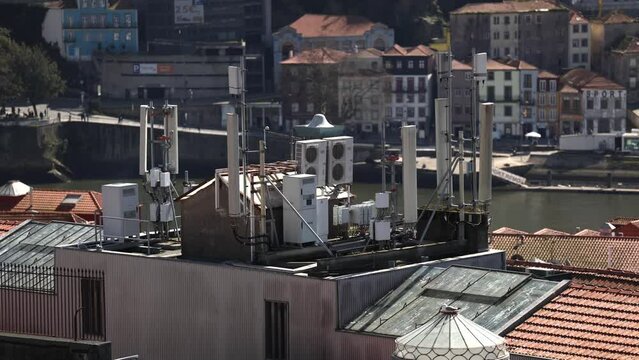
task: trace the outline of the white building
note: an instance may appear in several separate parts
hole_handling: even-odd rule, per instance
[[[572,11],[569,26],[569,45],[568,50],[569,54],[568,59],[568,67],[571,68],[581,67],[590,70],[590,26],[587,20],[580,14]]]
[[[495,112],[493,125],[496,138],[503,136],[522,136],[522,125],[520,122],[520,81],[519,72],[516,67],[493,60],[489,59],[487,65],[488,75],[487,79],[479,88],[480,101],[487,101],[495,103]]]

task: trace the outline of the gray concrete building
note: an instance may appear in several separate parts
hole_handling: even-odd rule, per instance
[[[486,3],[468,4],[452,12],[450,22],[453,55],[459,59],[470,59],[473,52],[487,52],[492,58],[505,57],[523,60],[540,68],[558,72],[568,66],[568,27],[570,16],[568,9],[550,1],[544,0],[531,0],[529,1],[506,1],[499,3]]]
[[[456,137],[459,131],[463,131],[469,134],[471,133],[472,93],[472,66],[453,59],[452,64],[452,102],[453,114],[452,121],[454,133]],[[442,79],[435,79],[438,98],[444,98],[448,97],[448,80],[444,78]],[[447,64],[437,64],[438,72],[443,71],[439,69],[448,69]]]
[[[621,1],[617,0],[561,0],[561,2],[590,16],[596,16],[601,13],[605,14],[614,11],[623,11],[630,14],[639,15],[639,0],[625,0]]]
[[[617,47],[611,50],[608,65],[612,80],[624,86],[627,90],[627,101],[629,108],[632,103],[634,109],[639,102],[639,90],[637,86],[639,51],[639,37],[626,37]]]
[[[608,65],[609,50],[615,47],[627,36],[634,36],[639,35],[639,20],[622,13],[612,13],[600,19],[590,21],[591,35],[591,67],[593,71],[598,72],[605,76],[610,76],[610,70]]]

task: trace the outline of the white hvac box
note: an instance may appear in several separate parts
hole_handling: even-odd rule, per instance
[[[317,228],[316,223],[317,216],[316,195],[316,176],[307,174],[286,175],[283,180],[283,194],[315,232]],[[311,231],[304,223],[293,209],[284,201],[283,208],[283,230],[285,243],[301,244],[318,241]]]
[[[320,196],[316,198],[317,217],[316,222],[317,233],[325,242],[328,238],[329,226],[329,220],[328,216],[329,210],[329,203],[330,197],[326,196]]]
[[[338,137],[324,138],[327,142],[327,185],[333,185],[353,183],[353,168],[354,142],[352,137],[348,136],[342,136]]]
[[[137,208],[139,203],[138,190],[138,185],[133,183],[116,183],[114,184],[107,184],[102,186],[103,208],[103,228],[105,238],[111,238],[117,241],[123,241],[126,236],[139,235],[139,225]]]
[[[379,209],[385,209],[389,208],[390,200],[389,192],[383,192],[381,193],[376,193],[375,196],[375,207]]]
[[[316,181],[316,186],[324,186],[326,183],[327,152],[326,148],[327,144],[325,140],[318,139],[320,140],[309,140],[297,141],[295,147],[295,158],[297,162],[297,172],[300,174],[311,174],[317,176]]]
[[[339,225],[349,224],[350,222],[350,208],[344,205],[335,205],[333,208],[333,224],[334,226]]]
[[[385,241],[391,239],[391,225],[389,220],[372,220],[370,229],[372,238],[377,241]]]

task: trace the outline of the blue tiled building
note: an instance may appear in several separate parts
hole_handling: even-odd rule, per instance
[[[54,3],[50,6],[42,26],[43,35],[44,39],[59,46],[61,54],[66,59],[76,61],[89,61],[95,51],[103,51],[109,53],[133,53],[138,52],[138,27],[137,10],[128,8],[123,0],[68,0]]]

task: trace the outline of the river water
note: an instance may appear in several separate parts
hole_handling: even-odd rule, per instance
[[[531,232],[547,227],[573,233],[577,227],[584,228],[599,229],[607,219],[619,216],[639,216],[639,195],[609,194],[541,192],[530,192],[515,190],[501,190],[497,187],[493,192],[493,200],[490,209],[492,217],[492,230],[505,226]],[[125,179],[121,180],[80,180],[67,183],[39,184],[30,184],[36,187],[51,188],[84,189],[100,191],[101,184],[125,181],[130,182],[140,182],[135,179]],[[352,186],[353,193],[357,195],[357,202],[374,198],[374,193],[381,190],[381,185],[357,183]],[[434,189],[418,189],[417,197],[419,206],[426,204]],[[181,192],[181,181],[177,181],[178,189]],[[401,188],[398,198],[401,207]],[[467,193],[466,200],[471,197]]]

